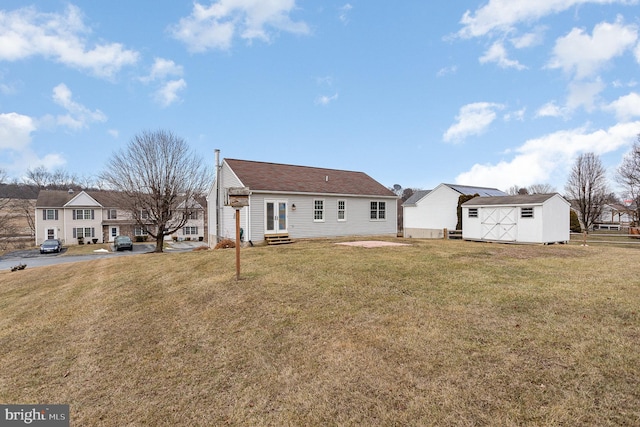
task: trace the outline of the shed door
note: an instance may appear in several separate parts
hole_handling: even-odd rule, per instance
[[[498,241],[515,241],[517,234],[517,220],[516,222],[517,209],[513,207],[501,207],[497,208],[481,208],[482,239]]]

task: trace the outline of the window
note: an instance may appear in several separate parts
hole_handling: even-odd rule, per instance
[[[43,220],[58,220],[58,210],[56,209],[47,209],[43,210]]]
[[[373,220],[382,220],[386,219],[386,202],[380,202],[372,201],[370,204],[370,219]]]
[[[324,200],[314,200],[314,221],[319,222],[323,222],[324,220]]]
[[[532,207],[523,208],[525,207],[521,208],[521,218],[533,218],[534,216],[534,212]]]
[[[77,227],[79,228],[73,228],[73,237],[76,238],[91,238],[95,237],[95,230],[96,229],[87,227],[88,228]]]
[[[117,210],[115,209],[109,209],[107,213],[107,218],[110,219],[117,219]]]
[[[73,219],[76,220],[87,220],[94,219],[94,210],[92,209],[77,209],[73,210]]]
[[[146,210],[141,210],[140,217],[142,219],[148,219],[149,217],[149,212]]]
[[[198,218],[198,211],[194,210],[192,211],[188,211],[187,215],[188,219],[193,220],[197,220]]]
[[[183,227],[183,234],[186,235],[197,235],[198,233],[198,227],[196,226],[185,226],[187,227]]]
[[[147,236],[148,234],[147,230],[141,227],[135,227],[134,230],[134,236]]]
[[[477,218],[478,216],[478,208],[469,208],[468,213],[468,217],[471,218]]]
[[[346,201],[344,200],[338,200],[337,205],[337,220],[340,221],[346,221]]]

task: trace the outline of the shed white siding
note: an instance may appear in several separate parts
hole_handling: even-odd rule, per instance
[[[443,229],[456,230],[458,219],[457,209],[460,195],[466,194],[484,194],[491,195],[504,194],[500,190],[489,188],[462,186],[447,184],[440,184],[417,201],[403,204],[403,211],[404,237],[415,238],[443,238]]]
[[[547,243],[568,242],[570,237],[569,222],[570,204],[558,194],[546,195],[489,197],[477,197],[462,205],[463,239],[472,240],[524,243]]]

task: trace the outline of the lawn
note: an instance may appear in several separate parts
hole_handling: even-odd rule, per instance
[[[0,403],[69,403],[73,426],[172,425],[320,425],[324,426],[375,425],[640,425],[640,286],[637,249],[578,245],[527,246],[449,241],[399,240],[412,246],[372,248],[340,246],[329,240],[301,241],[287,246],[243,248],[241,280],[235,281],[235,249],[131,256],[0,273]]]

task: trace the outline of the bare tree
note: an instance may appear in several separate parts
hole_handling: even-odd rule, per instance
[[[533,184],[528,187],[528,193],[531,194],[546,194],[555,193],[556,189],[552,186],[549,184]]]
[[[593,153],[586,153],[580,155],[576,160],[571,171],[567,182],[565,186],[566,195],[569,200],[574,203],[582,226],[585,231],[590,230],[602,213],[602,209],[609,192],[607,187],[606,172],[599,157]]]
[[[27,170],[24,181],[26,184],[33,185],[41,189],[68,190],[66,189],[73,188],[77,189],[84,188],[77,176],[63,169],[57,169],[52,172],[47,169],[43,166],[40,166],[35,168]]]
[[[623,186],[624,190],[632,201],[632,205],[635,204],[635,221],[640,220],[640,135],[638,135],[638,140],[634,144],[630,152],[625,155],[622,162],[617,171],[616,181]]]
[[[108,160],[105,171],[99,176],[109,187],[119,193],[118,202],[121,207],[129,211],[137,224],[156,240],[156,252],[163,252],[164,237],[170,235],[183,227],[189,218],[189,205],[198,197],[204,194],[211,181],[211,173],[200,158],[191,151],[185,141],[172,133],[164,130],[145,131],[133,137],[125,149],[117,152]]]
[[[514,185],[507,190],[507,194],[512,195],[525,195],[529,194],[529,190],[525,187],[519,187],[518,185]]]

